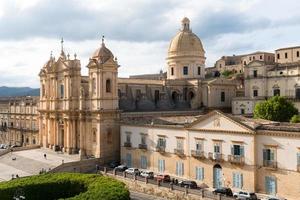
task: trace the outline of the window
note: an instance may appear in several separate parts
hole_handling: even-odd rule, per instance
[[[165,138],[158,138],[158,141],[157,146],[160,147],[166,147],[166,142]]]
[[[286,52],[285,54],[285,58],[287,59],[288,58],[288,54]]]
[[[244,61],[244,65],[246,65],[246,61]]]
[[[183,75],[188,75],[188,68],[189,67],[185,66],[183,68]]]
[[[108,79],[106,81],[106,92],[109,93],[111,92],[111,81],[112,80]]]
[[[233,187],[236,188],[242,189],[243,185],[243,175],[242,173],[234,172],[233,173]]]
[[[241,109],[241,114],[245,114],[245,109]]]
[[[198,68],[198,75],[201,75],[201,67],[198,66],[197,70]]]
[[[142,155],[141,158],[141,167],[140,165],[141,169],[147,169],[147,157]]]
[[[177,149],[178,149],[182,150],[184,145],[184,141],[183,138],[177,138]]]
[[[131,143],[131,132],[126,132],[126,141],[127,143]]]
[[[253,56],[253,60],[255,60],[255,56]]]
[[[184,174],[184,163],[180,161],[177,161],[176,164],[176,175],[179,176],[183,176]]]
[[[231,155],[238,156],[244,156],[244,147],[240,145],[234,144],[231,148]]]
[[[215,143],[214,146],[214,153],[221,153],[221,144],[219,143]]]
[[[164,173],[165,169],[165,160],[159,159],[158,162],[158,172],[160,173]]]
[[[267,194],[275,195],[277,192],[277,187],[276,178],[271,176],[266,176],[265,179],[265,189]]]
[[[96,80],[94,77],[92,80],[92,93],[95,94],[96,94]]]
[[[277,55],[277,59],[280,59],[280,54],[278,53]]]
[[[146,135],[145,134],[141,134],[141,143],[142,145],[146,145]]]
[[[202,151],[203,150],[202,146],[203,148],[203,140],[196,140],[196,150],[198,151]]]
[[[126,156],[126,164],[128,168],[132,167],[132,155],[129,153],[127,153]]]
[[[280,96],[280,89],[274,89],[273,92],[273,96]]]
[[[251,62],[252,59],[250,55],[249,59]]]
[[[221,69],[222,65],[222,64],[220,64],[219,66]]]
[[[96,140],[96,134],[97,130],[95,129],[93,129],[93,141],[95,144]]]
[[[262,60],[263,59],[261,54],[260,56],[260,60]]]
[[[203,181],[204,179],[204,168],[202,167],[196,167],[196,174],[195,172],[196,176],[195,179],[198,180]]]
[[[225,92],[222,91],[221,94],[221,102],[225,102]]]
[[[171,67],[171,75],[174,75],[174,69],[175,68]]]
[[[299,51],[298,52],[297,50],[296,55],[298,58],[300,55],[299,56]]]
[[[258,90],[253,90],[253,97],[257,97],[258,95]]]
[[[275,159],[275,150],[277,149],[271,148],[267,148],[263,149],[263,166],[267,167],[276,168],[277,166]]]
[[[60,86],[60,98],[64,98],[64,85],[62,83]]]
[[[257,70],[253,70],[253,77],[257,77]]]

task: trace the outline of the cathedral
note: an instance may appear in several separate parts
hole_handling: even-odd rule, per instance
[[[223,78],[215,78],[205,79],[205,52],[201,40],[190,28],[190,20],[185,17],[181,22],[181,28],[171,41],[168,50],[166,68],[166,73],[132,76],[128,78],[118,78],[118,61],[106,46],[103,38],[101,45],[90,58],[87,66],[88,70],[88,76],[81,75],[81,64],[74,54],[73,60],[65,53],[62,45],[60,56],[56,60],[52,55],[40,71],[40,94],[39,111],[40,115],[39,128],[39,139],[41,146],[66,152],[72,154],[79,153],[81,157],[102,157],[108,160],[119,157],[120,151],[120,113],[133,111],[194,110],[205,108],[231,108],[231,99],[235,97],[238,84],[237,80],[231,80]]]

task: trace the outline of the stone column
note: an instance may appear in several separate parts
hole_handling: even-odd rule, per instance
[[[85,157],[86,156],[85,143],[85,136],[84,138],[85,130],[84,132],[85,128],[85,122],[83,118],[81,116],[80,118],[80,157],[81,159]]]

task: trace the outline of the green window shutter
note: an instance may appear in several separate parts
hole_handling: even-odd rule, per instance
[[[270,152],[270,160],[274,160],[275,156],[275,153],[272,149]]]
[[[195,179],[198,180],[198,167],[195,167],[195,172],[196,176]]]
[[[244,151],[244,146],[240,146],[240,155],[243,156],[244,156],[245,152]]]
[[[165,169],[165,160],[163,160],[162,164],[163,162],[163,168],[162,170],[164,173]]]
[[[243,174],[240,174],[240,189],[244,188],[243,187]]]
[[[178,175],[178,169],[179,171],[178,166],[178,162],[176,162],[176,175]]]
[[[263,149],[263,160],[267,160],[267,156],[268,158],[267,153],[267,149]]]
[[[181,168],[182,172],[181,170],[181,176],[185,175],[184,174],[184,163],[182,161],[181,166],[182,166]]]
[[[236,187],[236,175],[233,171],[233,187]]]
[[[201,180],[204,180],[204,167],[202,167],[201,170]]]

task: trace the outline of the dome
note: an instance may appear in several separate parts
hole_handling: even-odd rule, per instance
[[[182,28],[171,41],[168,52],[169,56],[182,55],[187,55],[204,56],[205,51],[204,50],[202,43],[198,36],[191,31],[189,27],[190,20],[189,19],[185,17],[181,22],[182,22]]]
[[[103,41],[102,44],[100,48],[96,50],[92,56],[92,59],[94,59],[98,60],[102,63],[104,63],[109,60],[109,59],[114,57],[111,51],[107,48],[106,47]]]

